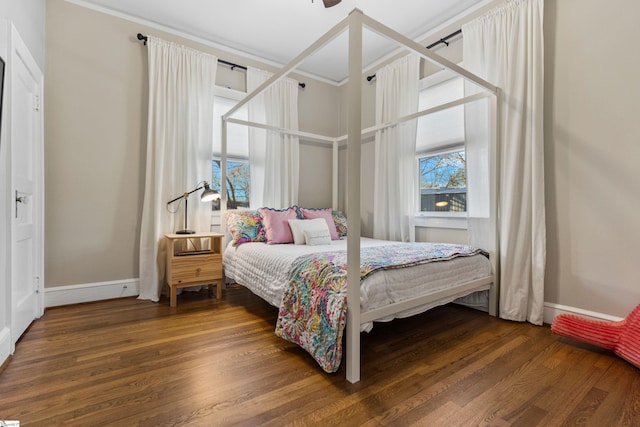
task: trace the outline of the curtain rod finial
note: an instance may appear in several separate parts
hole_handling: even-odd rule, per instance
[[[147,39],[147,36],[142,35],[144,34],[138,33],[137,35],[137,39],[143,41],[146,46]]]

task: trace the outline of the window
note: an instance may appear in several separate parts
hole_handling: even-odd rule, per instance
[[[420,190],[420,210],[426,212],[466,212],[466,185],[465,150],[460,150],[419,158]]]
[[[464,143],[464,106],[460,105],[419,118],[417,128],[416,154],[419,167],[419,209],[421,215],[453,216],[455,212],[466,212],[466,165]],[[423,79],[419,100],[419,109],[423,110],[462,98],[464,94],[463,80],[459,77],[454,77],[450,72],[441,72]]]
[[[227,209],[236,209],[240,207],[248,208],[250,203],[250,183],[249,162],[248,161],[227,161]],[[211,187],[215,190],[219,192],[221,175],[220,164],[220,159],[214,158],[212,167],[213,173],[213,177],[212,182],[216,183]],[[220,210],[220,199],[214,201],[213,210]]]
[[[240,207],[249,207],[250,199],[250,187],[248,127],[234,124],[227,124],[227,174],[226,185],[228,209],[236,209]],[[212,165],[212,189],[219,192],[221,188],[221,151],[222,129],[221,117],[234,106],[246,94],[216,87],[217,94],[214,99],[214,135]],[[243,107],[233,117],[243,120],[248,120],[247,108]],[[213,211],[220,211],[220,202],[216,200],[213,204]]]

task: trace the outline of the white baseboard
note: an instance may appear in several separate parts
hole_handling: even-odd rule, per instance
[[[109,299],[133,296],[139,295],[139,279],[122,280],[45,288],[45,307],[50,307]],[[544,302],[544,323],[551,324],[558,314],[572,314],[590,318],[595,320],[620,321],[622,318],[569,306],[547,302]],[[10,354],[10,332],[8,328],[4,328],[0,333],[0,361],[5,354],[5,347],[9,349],[7,355]]]
[[[11,344],[11,332],[8,327],[4,327],[4,328],[0,330],[0,366],[6,362],[9,357],[12,353]]]
[[[113,281],[74,285],[45,288],[45,307],[50,307],[87,302],[109,299],[133,296],[139,295],[139,279],[129,279]]]
[[[571,314],[589,318],[594,320],[615,321],[620,321],[622,318],[582,309],[553,303],[545,302],[544,305],[544,315],[543,319],[544,323],[551,324],[557,315],[562,314]]]

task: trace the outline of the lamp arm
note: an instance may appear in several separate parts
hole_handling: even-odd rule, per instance
[[[175,202],[183,198],[185,198],[185,199],[191,194],[205,187],[203,186],[205,185],[199,185],[205,183],[206,183],[206,181],[202,181],[196,185],[198,187],[191,191],[183,193],[181,196],[179,196],[168,202],[167,201],[167,206],[174,202]]]
[[[188,229],[187,225],[188,217],[188,196],[193,193],[201,189],[205,188],[205,192],[214,193],[209,187],[209,185],[206,181],[202,181],[196,184],[196,188],[188,192],[184,192],[182,195],[175,198],[167,202],[167,209],[169,212],[169,205],[179,200],[184,199],[184,229],[176,232],[178,234],[194,234],[195,232]],[[212,196],[209,193],[207,197]],[[201,195],[201,201],[203,198]],[[171,212],[172,214],[177,212]]]

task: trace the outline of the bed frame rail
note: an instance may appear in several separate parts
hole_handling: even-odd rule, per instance
[[[415,298],[405,300],[365,312],[361,312],[360,317],[361,324],[372,321],[410,309],[418,307],[422,305],[432,303],[462,293],[480,290],[488,290],[494,281],[494,276],[492,275],[487,277],[475,280],[462,285],[458,285],[452,288],[442,290]]]

